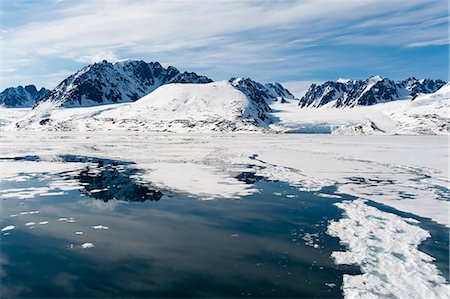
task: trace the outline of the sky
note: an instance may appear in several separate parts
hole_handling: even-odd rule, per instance
[[[103,60],[116,61],[131,59],[160,62],[164,66],[172,65],[183,71],[193,71],[216,80],[223,80],[233,77],[248,77],[261,82],[283,82],[296,93],[300,93],[311,83],[342,78],[363,79],[376,74],[396,80],[412,77],[449,80],[449,9],[447,0],[393,0],[387,1],[371,0],[253,1],[171,1],[109,0],[0,0],[1,66],[0,90],[10,86],[33,84],[39,87],[53,88],[66,77],[88,64]]]

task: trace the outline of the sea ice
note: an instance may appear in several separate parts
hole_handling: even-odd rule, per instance
[[[85,249],[89,248],[93,248],[94,246],[94,244],[92,243],[83,243],[81,246],[81,248]]]
[[[333,252],[332,256],[337,264],[356,264],[360,266],[363,274],[359,275],[344,275],[343,290],[346,298],[371,298],[380,297],[407,298],[447,298],[450,288],[445,279],[433,263],[434,258],[420,251],[418,247],[422,241],[430,237],[429,232],[397,215],[381,211],[366,204],[365,200],[360,199],[353,201],[346,201],[334,204],[344,211],[344,218],[330,223],[327,232],[332,236],[337,237],[348,247],[348,251],[343,252],[339,251]]]
[[[108,230],[109,228],[109,227],[101,225],[96,225],[92,226],[93,229],[100,230],[98,229],[103,230]]]
[[[9,225],[1,229],[2,232],[12,230],[16,227],[12,225]]]

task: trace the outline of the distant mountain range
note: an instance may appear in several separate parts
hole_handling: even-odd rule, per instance
[[[192,72],[181,72],[173,66],[165,68],[158,62],[127,61],[112,63],[105,61],[88,65],[65,79],[55,88],[51,91],[44,89],[40,91],[38,97],[31,87],[9,88],[3,92],[0,103],[8,107],[29,107],[45,102],[50,102],[62,107],[93,106],[104,104],[131,102],[135,101],[150,93],[162,85],[174,83],[189,83],[202,84],[214,82],[209,78]],[[254,81],[249,78],[231,78],[228,83],[246,95],[266,112],[270,111],[269,104],[273,101],[283,101],[296,98],[278,82],[263,84]]]
[[[61,107],[82,107],[116,103],[133,102],[147,95],[162,85],[174,83],[189,83],[202,84],[214,82],[210,78],[191,72],[181,72],[173,66],[165,68],[158,62],[148,62],[130,60],[112,63],[105,61],[88,65],[65,79],[55,88],[51,91],[44,88],[38,91],[34,85],[29,85],[24,87],[8,88],[0,94],[0,104],[9,107],[33,107],[43,102],[52,103]],[[337,108],[346,107],[367,106],[409,97],[414,97],[419,94],[426,94],[435,92],[447,82],[437,80],[409,78],[398,82],[379,76],[374,76],[364,80],[346,80],[328,81],[320,85],[312,84],[306,93],[298,102],[299,108],[310,107],[316,108],[324,106]],[[228,81],[232,86],[242,92],[265,112],[271,112],[270,104],[276,101],[297,100],[291,92],[278,83],[261,84],[248,78],[232,78]]]
[[[379,103],[392,101],[409,97],[413,97],[421,93],[427,94],[435,92],[447,82],[440,80],[433,80],[427,79],[419,80],[413,77],[402,81],[395,82],[387,78],[383,78],[377,75],[364,80],[348,80],[328,81],[320,85],[312,84],[304,96],[299,100],[299,107],[313,107],[315,108],[324,106],[337,108],[346,107],[367,106]]]
[[[0,93],[0,105],[3,105],[7,107],[31,107],[37,102],[46,97],[50,94],[50,90],[43,88],[39,90],[33,85],[28,85],[24,87],[22,86],[15,87],[11,87],[6,89]]]

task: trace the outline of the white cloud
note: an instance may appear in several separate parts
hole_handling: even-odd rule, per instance
[[[15,26],[3,25],[3,68],[16,69],[30,65],[30,61],[66,59],[81,63],[90,63],[105,59],[115,61],[126,58],[157,60],[179,66],[204,68],[208,66],[219,69],[234,71],[261,65],[277,65],[279,69],[273,71],[286,73],[293,60],[303,70],[321,66],[321,55],[310,49],[321,46],[329,48],[334,44],[387,44],[408,47],[432,46],[437,41],[448,40],[446,26],[448,13],[441,2],[432,4],[425,0],[383,2],[375,0],[353,1],[285,1],[281,2],[265,1],[169,1],[115,0],[111,1],[83,0],[43,3],[49,8],[40,10],[41,16],[33,16],[34,21]],[[21,15],[26,16],[26,10]]]

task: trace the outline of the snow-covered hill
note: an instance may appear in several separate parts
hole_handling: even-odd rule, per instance
[[[440,80],[428,80],[430,79],[419,80],[415,78],[409,78],[405,80],[395,82],[387,78],[383,78],[380,76],[374,76],[364,80],[348,80],[328,81],[321,85],[312,84],[306,94],[299,100],[299,107],[311,107],[315,108],[324,106],[340,108],[345,107],[367,106],[401,99],[410,98],[422,93],[432,93],[436,91],[446,83]]]
[[[48,95],[50,91],[42,87],[39,91],[34,85],[28,85],[24,87],[19,85],[18,87],[11,87],[6,89],[0,93],[0,105],[7,107],[32,107],[35,103]]]
[[[175,68],[171,66],[167,68],[162,67],[158,62],[153,62],[147,63],[143,61],[135,61],[131,60],[113,63],[108,62],[104,61],[86,66],[74,74],[62,81],[47,97],[43,98],[40,102],[51,102],[55,103],[59,106],[69,107],[92,106],[101,104],[105,104],[129,102],[135,101],[151,92],[163,84],[174,83],[208,83],[213,81],[209,78],[192,73],[186,72],[182,73]]]
[[[202,84],[178,84],[172,83],[161,86],[150,94],[132,103],[104,105],[100,106],[71,108],[61,107],[50,101],[43,102],[15,124],[14,128],[37,130],[68,130],[91,131],[120,130],[137,131],[169,131],[174,132],[197,131],[260,131],[267,127],[272,120],[268,112],[268,107],[264,100],[258,101],[240,91],[227,81]]]

